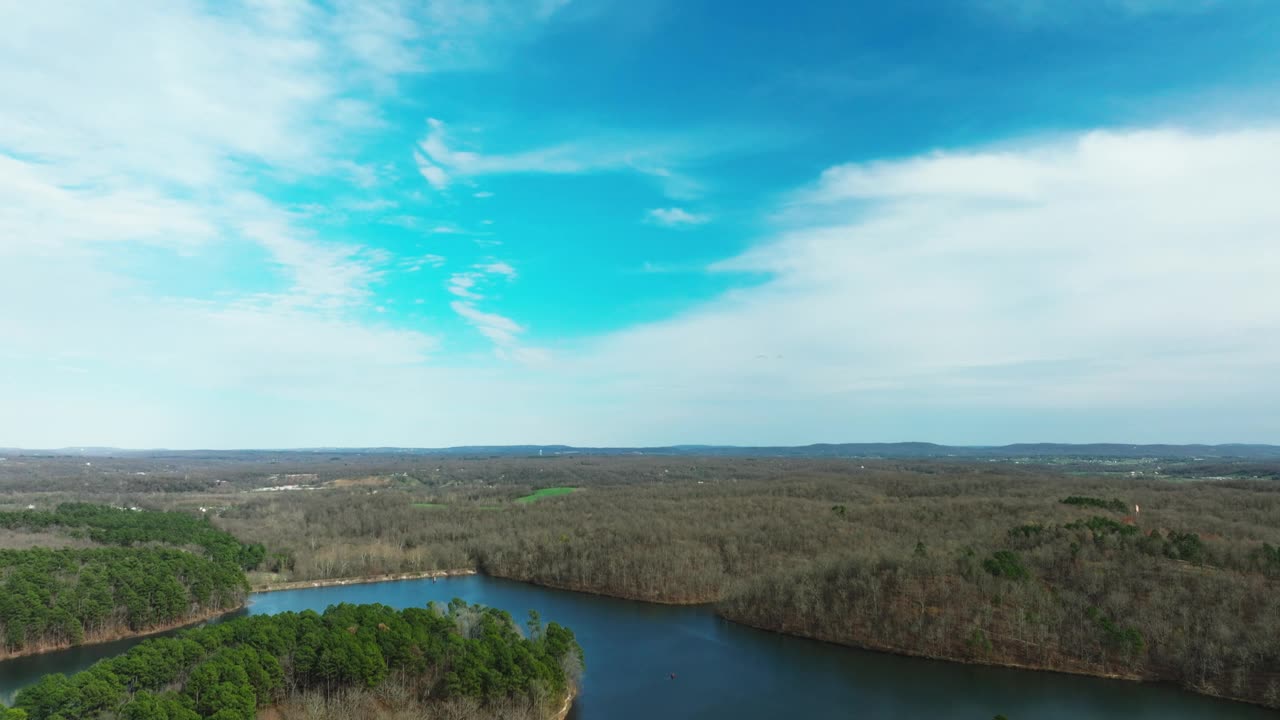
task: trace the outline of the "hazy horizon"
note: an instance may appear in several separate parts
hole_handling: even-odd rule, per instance
[[[970,449],[997,449],[1028,446],[1042,446],[1072,448],[1098,446],[1133,447],[1166,447],[1179,448],[1198,447],[1219,448],[1242,447],[1280,448],[1280,443],[1247,442],[1201,443],[1197,442],[1177,443],[1160,442],[1140,443],[1117,441],[1072,442],[1039,441],[975,444],[952,444],[921,440],[896,440],[892,441],[848,441],[793,444],[766,444],[758,445],[686,442],[661,445],[644,445],[628,444],[591,446],[568,443],[475,443],[464,445],[436,446],[425,445],[419,446],[380,445],[358,446],[325,445],[284,447],[250,446],[129,447],[85,444],[77,444],[53,447],[27,447],[0,445],[0,449],[33,452],[60,452],[117,451],[133,453],[162,452],[283,452],[412,451],[443,451],[472,449],[565,448],[575,451],[610,450],[654,450],[706,448],[715,449],[800,449],[829,446],[933,446],[941,448]]]

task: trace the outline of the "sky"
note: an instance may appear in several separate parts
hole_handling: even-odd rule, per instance
[[[933,0],[770,3],[691,0],[147,0],[37,4],[0,0],[0,447],[267,448],[555,443],[624,446],[700,443],[758,445],[919,440],[956,444],[1028,442],[1280,442],[1280,4],[1266,0]]]

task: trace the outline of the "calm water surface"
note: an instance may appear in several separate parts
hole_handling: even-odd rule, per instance
[[[396,607],[421,606],[432,600],[445,602],[454,597],[507,610],[522,621],[533,608],[547,621],[553,620],[572,627],[586,653],[587,667],[583,690],[570,716],[571,720],[652,720],[659,718],[734,720],[857,718],[864,720],[989,720],[999,712],[1014,720],[1079,720],[1083,718],[1138,720],[1278,720],[1280,714],[1259,708],[1201,697],[1168,687],[1044,673],[969,666],[873,653],[753,630],[722,621],[705,608],[668,607],[548,589],[481,576],[309,589],[253,595],[247,613],[254,614],[323,609],[330,604],[379,602]],[[0,699],[11,702],[13,692],[48,672],[74,673],[101,658],[120,653],[139,641],[129,640],[0,663]]]

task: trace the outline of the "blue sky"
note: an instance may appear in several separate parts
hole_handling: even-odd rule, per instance
[[[614,0],[253,2],[0,7],[0,446],[265,447],[559,443],[613,445],[921,440],[980,444],[1023,441],[1280,442],[1280,212],[1272,189],[1280,186],[1280,6],[1263,0],[977,0],[793,3]]]

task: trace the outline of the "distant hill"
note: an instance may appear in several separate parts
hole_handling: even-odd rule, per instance
[[[896,443],[860,443],[814,444],[802,446],[753,446],[683,445],[656,447],[579,447],[564,445],[486,445],[439,448],[399,448],[395,447],[226,450],[139,450],[93,447],[34,450],[0,448],[0,456],[166,457],[183,458],[242,458],[277,456],[288,454],[375,455],[410,455],[468,457],[559,456],[576,454],[605,456],[634,455],[754,457],[956,458],[977,459],[1042,459],[1052,457],[1106,459],[1150,458],[1188,460],[1233,459],[1280,459],[1280,445],[1251,444],[1191,445],[1104,443],[1088,444],[1030,443],[995,446],[950,446],[924,442],[900,442]]]

